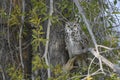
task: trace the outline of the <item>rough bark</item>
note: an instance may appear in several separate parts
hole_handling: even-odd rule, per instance
[[[60,25],[56,23],[56,25],[51,24],[53,25],[49,27],[51,27],[50,32],[50,36],[49,43],[48,47],[49,45],[48,54],[49,58],[48,58],[50,65],[52,65],[54,67],[57,65],[61,65],[62,66],[67,62],[69,57],[68,53],[65,48],[66,47],[64,37],[64,25]],[[47,78],[47,74],[46,76],[47,72],[47,71],[43,69],[42,69],[39,71],[40,73],[41,80],[46,80]],[[40,51],[42,57],[44,51],[44,47],[41,43],[40,47]],[[46,31],[47,27],[46,28],[47,24],[47,21],[45,21],[45,23],[43,25],[44,32],[46,33],[47,29]],[[46,2],[49,7],[49,2],[49,1],[47,0]],[[54,2],[54,6],[56,1],[57,2],[62,0],[57,0],[55,1]],[[57,13],[55,12],[54,12],[53,16]],[[45,34],[42,36],[44,37],[47,35]],[[52,73],[52,78],[54,76]],[[48,7],[48,12],[49,10],[49,9]]]
[[[4,80],[4,78],[2,78],[3,76],[3,72],[5,76],[5,79],[5,80],[9,80],[10,77],[8,77],[7,70],[4,69],[8,69],[8,65],[11,64],[11,66],[14,65],[16,66],[16,69],[20,64],[20,60],[19,56],[20,57],[18,53],[18,41],[17,37],[19,33],[18,34],[19,30],[18,32],[19,28],[19,26],[15,26],[17,25],[11,27],[7,24],[7,20],[5,17],[5,19],[1,17],[0,20],[0,42],[1,40],[0,45],[1,43],[0,52],[1,52],[0,57],[1,60],[0,61],[2,61],[0,65],[3,70],[2,74],[1,72],[0,75],[1,75],[0,79],[3,80]],[[32,32],[31,25],[27,22],[28,20],[28,16],[27,16],[26,17],[25,16],[26,22],[22,24],[26,26],[23,27],[23,29],[27,31],[26,32],[27,35],[23,37],[23,33],[22,35],[23,39],[22,37],[22,49],[23,49],[22,53],[23,61],[25,67],[24,71],[25,71],[24,79],[25,78],[30,80],[31,78],[32,62],[32,45],[31,47]],[[16,0],[0,0],[1,3],[0,8],[5,10],[5,12],[9,13],[9,15],[11,14],[11,10],[13,10],[13,9],[17,4],[21,9],[21,2]],[[25,3],[25,12],[28,13],[30,11],[31,7],[31,2],[28,0]],[[27,44],[23,46],[24,43],[28,43]],[[13,2],[10,2],[11,1]]]
[[[57,64],[61,64],[61,65],[65,64],[69,56],[68,57],[68,53],[66,53],[65,47],[66,47],[64,39],[64,26],[60,26],[59,25],[55,26],[52,26],[51,30],[50,39],[49,51],[50,59],[50,63],[54,66],[59,65]]]
[[[26,18],[25,28],[23,29],[26,29],[26,34],[27,34],[23,39],[24,42],[22,43],[27,43],[25,46],[26,49],[23,50],[23,59],[25,70],[24,69],[25,73],[25,79],[27,79],[31,80],[32,70],[32,47],[31,43],[32,39],[32,29],[30,23],[28,23],[28,16],[26,16],[25,20]],[[25,7],[25,12],[28,13],[31,9],[31,1],[25,1],[26,5],[25,3],[26,6]],[[27,46],[27,47],[26,48],[26,46]]]

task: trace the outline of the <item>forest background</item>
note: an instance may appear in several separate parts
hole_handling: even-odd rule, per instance
[[[111,3],[111,0],[0,0],[0,80],[120,80],[120,48],[118,44],[120,42],[119,39],[120,16],[120,8],[115,6],[120,4],[120,0],[113,0]],[[85,34],[83,37],[80,33],[80,36],[84,42],[85,41],[84,37],[87,37],[87,43],[82,43],[80,46],[80,54],[70,57],[70,49],[66,48],[70,42],[67,44],[66,40],[68,36],[66,38],[66,33],[65,29],[68,23],[79,24],[79,26],[75,26],[81,28],[81,32]],[[75,28],[74,24],[70,26],[71,27]],[[83,46],[86,47],[84,52]]]

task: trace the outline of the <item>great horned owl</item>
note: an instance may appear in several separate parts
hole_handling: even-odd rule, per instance
[[[81,50],[85,49],[88,45],[88,39],[84,32],[82,30],[79,24],[80,23],[74,22],[67,22],[65,26],[65,38],[66,48],[68,49],[69,57],[71,58],[76,55],[82,54],[81,51]]]

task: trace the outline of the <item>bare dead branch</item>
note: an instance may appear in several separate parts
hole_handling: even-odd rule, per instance
[[[112,63],[104,57],[100,55],[99,50],[98,52],[98,47],[103,47],[103,48],[111,50],[112,49],[113,51],[113,48],[109,48],[104,46],[98,45],[93,33],[90,27],[89,21],[88,21],[82,8],[80,5],[78,0],[73,0],[73,1],[77,7],[79,11],[79,12],[82,16],[88,30],[94,44],[95,48],[94,50],[93,48],[89,50],[95,57],[99,59],[100,65],[100,70],[103,70],[102,66],[102,62],[106,64],[108,66],[115,72],[119,74],[120,74],[120,68],[116,66],[116,65]]]
[[[120,74],[120,67],[119,67],[111,62],[101,55],[97,56],[96,55],[97,52],[93,49],[95,48],[93,48],[89,49],[90,52],[95,56],[97,57],[95,58],[101,58],[102,62],[108,66],[115,72],[118,74]]]

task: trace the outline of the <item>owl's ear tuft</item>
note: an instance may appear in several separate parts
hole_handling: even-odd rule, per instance
[[[66,25],[70,25],[70,23],[68,22],[66,22]]]
[[[67,21],[65,27],[69,27],[70,29],[70,23],[68,22]]]

